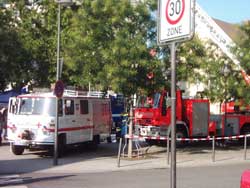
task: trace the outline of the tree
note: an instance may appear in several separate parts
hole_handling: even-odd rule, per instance
[[[240,62],[241,67],[243,68],[246,73],[246,74],[250,75],[250,21],[245,21],[247,22],[243,22],[240,26],[241,31],[242,29],[243,34],[236,46],[233,50],[236,55],[237,58]],[[244,98],[245,101],[250,102],[250,89],[249,84],[247,84],[244,80],[244,78],[241,78],[237,87],[238,93],[239,98]]]
[[[48,0],[39,1],[32,5],[27,4],[25,0],[21,0],[16,3],[13,10],[19,12],[19,20],[17,23],[17,30],[19,34],[19,37],[24,47],[29,53],[29,59],[27,60],[29,64],[28,75],[25,81],[26,82],[33,80],[34,84],[40,87],[46,86],[50,86],[51,83],[55,81],[56,73],[56,55],[57,23],[57,19],[56,4]]]
[[[28,61],[29,57],[28,52],[24,47],[22,42],[19,37],[16,28],[16,22],[17,18],[15,12],[10,9],[7,9],[1,6],[0,11],[0,41],[1,39],[0,48],[0,67],[1,65],[0,74],[0,91],[4,91],[8,84],[12,84],[12,87],[16,88],[20,87],[23,79],[25,79],[27,74],[29,65]]]
[[[235,66],[231,59],[224,54],[218,46],[211,41],[202,41],[202,43],[198,43],[203,46],[203,51],[198,50],[199,56],[195,55],[200,59],[196,61],[199,65],[195,64],[196,70],[192,74],[196,75],[196,80],[204,84],[205,88],[203,92],[203,96],[209,98],[211,102],[221,102],[230,100],[234,99],[238,97],[238,90],[237,86],[241,79],[242,79],[240,73]]]
[[[206,54],[204,46],[204,44],[196,35],[192,40],[185,43],[182,43],[178,49],[177,50],[177,60],[178,64],[177,71],[177,80],[182,81],[180,80],[184,80],[191,83],[195,83],[203,77],[203,71],[200,69],[204,68],[202,67],[206,60]]]
[[[69,36],[64,42],[64,47],[65,66],[64,77],[67,77],[71,83],[87,86],[90,83],[100,89],[106,90],[109,88],[117,92],[121,92],[127,95],[135,93],[141,89],[147,90],[147,86],[145,86],[146,77],[147,73],[153,71],[157,73],[161,70],[160,65],[160,61],[156,58],[152,58],[149,53],[150,49],[147,44],[152,37],[155,39],[155,23],[152,18],[151,11],[151,1],[147,1],[132,5],[129,0],[119,1],[121,0],[85,0],[71,18],[69,27],[63,32]],[[164,78],[160,75],[155,74],[159,77]]]
[[[163,79],[161,72],[161,64],[158,58],[150,56],[149,50],[155,47],[156,35],[155,23],[152,13],[156,8],[156,2],[152,0],[132,4],[129,0],[122,1],[116,0],[86,0],[78,7],[74,6],[70,8],[63,7],[61,15],[61,55],[64,59],[63,75],[62,78],[68,85],[78,85],[86,87],[90,83],[97,89],[101,89],[106,90],[110,88],[116,91],[129,95],[139,90],[150,90],[152,86],[160,86]],[[25,0],[16,1],[10,0],[10,6],[8,10],[11,20],[5,21],[12,24],[14,38],[8,39],[19,44],[12,45],[10,52],[17,53],[21,56],[14,54],[7,54],[8,58],[14,57],[12,70],[18,72],[13,76],[7,72],[6,80],[2,87],[4,89],[7,82],[18,83],[27,82],[31,80],[38,86],[49,86],[50,83],[55,81],[56,63],[57,9],[56,3],[52,2],[48,0],[38,1],[31,5]],[[146,74],[153,71],[155,73],[149,84],[145,85],[147,78]],[[8,34],[10,30],[3,29]]]

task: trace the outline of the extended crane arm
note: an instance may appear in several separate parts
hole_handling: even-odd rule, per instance
[[[196,3],[196,14],[195,16],[196,24],[195,28],[196,32],[201,38],[206,39],[210,39],[216,44],[217,44],[222,51],[224,53],[229,57],[236,66],[238,70],[240,70],[243,77],[247,85],[249,85],[250,83],[250,77],[241,66],[240,63],[235,56],[231,51],[231,48],[236,45],[230,37],[225,33],[223,29],[221,29],[213,19]]]

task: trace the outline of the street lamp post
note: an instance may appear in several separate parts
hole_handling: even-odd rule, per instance
[[[56,81],[59,81],[61,76],[61,69],[62,71],[60,64],[60,42],[61,24],[61,6],[65,5],[70,5],[73,3],[72,0],[55,0],[55,1],[58,5],[57,25],[58,26],[57,37],[57,60],[56,77]],[[59,121],[58,110],[59,104],[59,100],[57,96],[56,101],[56,119],[55,124],[54,141],[54,164],[55,166],[58,165],[58,135]]]

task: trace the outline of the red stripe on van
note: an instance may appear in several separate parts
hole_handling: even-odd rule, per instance
[[[74,127],[62,128],[58,129],[59,132],[68,131],[75,131],[79,130],[92,129],[95,127],[93,126],[82,126],[80,127]],[[48,131],[53,132],[54,132],[54,129],[47,129]]]

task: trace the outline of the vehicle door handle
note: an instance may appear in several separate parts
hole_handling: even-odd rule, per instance
[[[72,122],[77,122],[74,120],[72,120]]]

